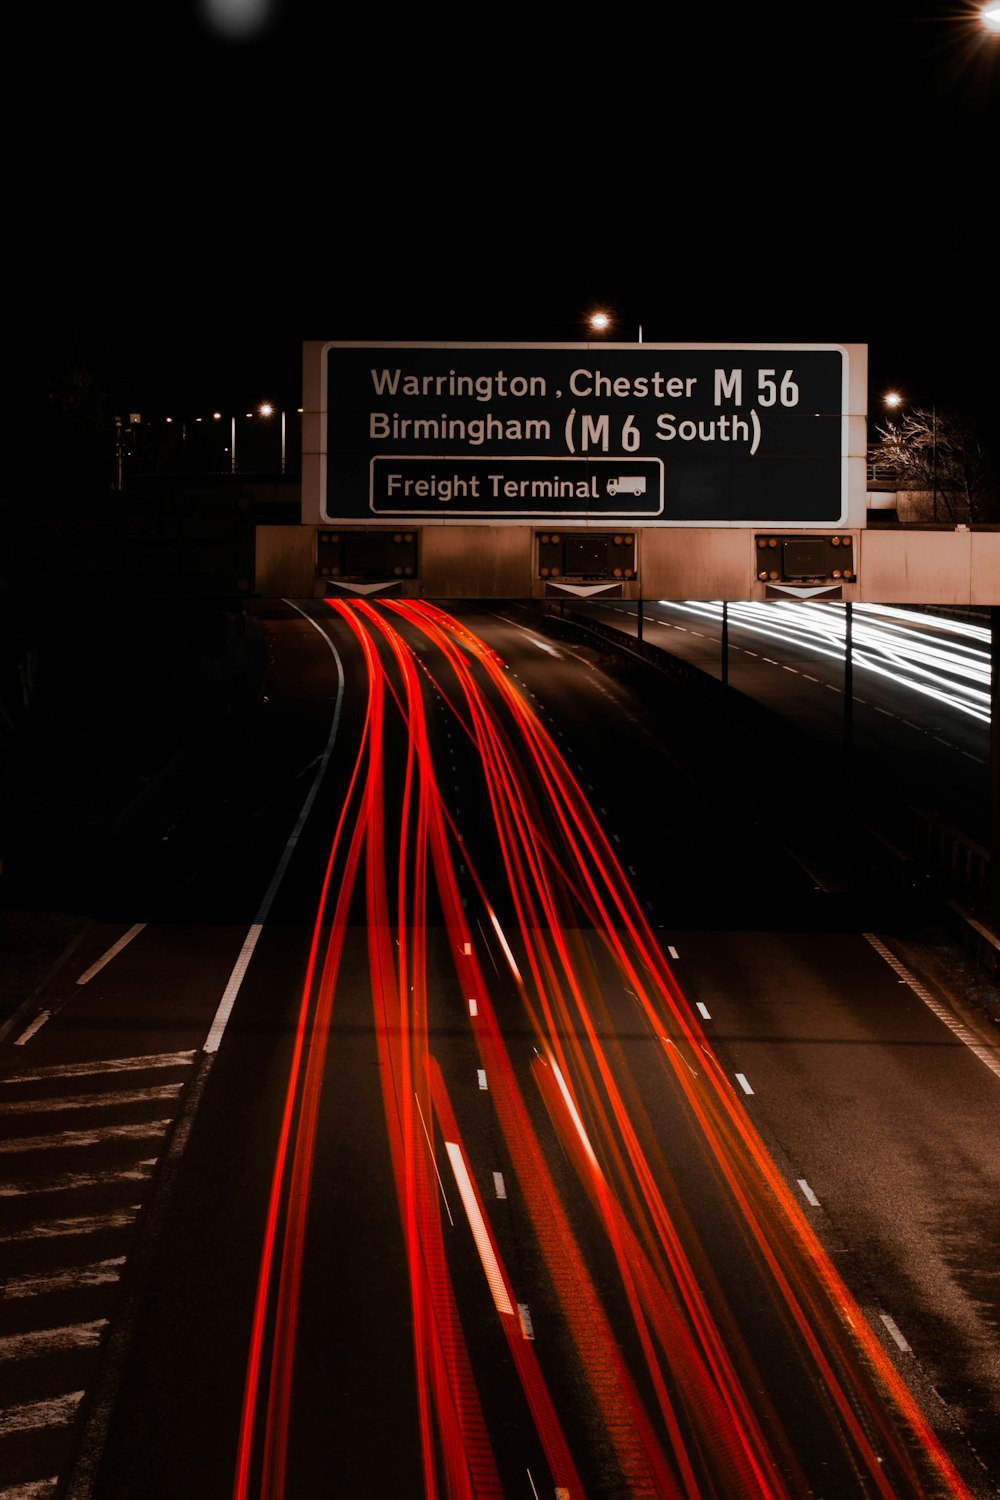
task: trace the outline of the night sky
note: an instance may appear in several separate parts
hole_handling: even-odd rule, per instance
[[[867,342],[874,390],[897,383],[916,401],[996,410],[997,131],[1000,42],[986,38],[966,0],[886,0],[833,7],[611,7],[592,14],[566,8],[348,10],[286,0],[262,35],[224,41],[199,5],[151,4],[82,9],[28,47],[38,86],[15,143],[17,295],[35,352],[87,346],[112,373],[123,408],[296,399],[304,338],[557,341],[582,337],[585,313],[602,303],[618,317],[621,338],[651,341]]]

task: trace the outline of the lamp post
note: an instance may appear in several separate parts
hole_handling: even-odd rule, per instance
[[[280,473],[284,475],[286,468],[286,416],[285,409],[280,409]],[[275,409],[272,403],[264,401],[258,406],[258,413],[265,418],[269,418],[274,415]]]
[[[931,410],[932,420],[932,518],[936,523],[938,519],[937,474],[937,435],[936,404],[932,404]],[[883,404],[890,409],[897,409],[905,403],[902,395],[895,391],[889,391],[883,398]]]

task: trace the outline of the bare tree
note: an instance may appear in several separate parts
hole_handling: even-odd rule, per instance
[[[877,429],[880,441],[872,447],[871,460],[880,472],[892,475],[899,489],[925,491],[930,494],[933,518],[957,523],[976,523],[1000,518],[1000,502],[994,458],[981,437],[973,420],[960,413],[912,407]]]

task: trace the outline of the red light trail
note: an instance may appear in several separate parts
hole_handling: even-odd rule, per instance
[[[615,1029],[622,1002],[630,1006],[629,1029],[643,1039],[663,1108],[692,1137],[742,1263],[753,1269],[828,1437],[864,1496],[968,1496],[944,1449],[785,1185],[675,980],[609,842],[563,756],[492,649],[442,609],[423,603],[328,603],[335,625],[356,647],[367,687],[354,764],[332,839],[313,934],[275,1160],[250,1341],[232,1500],[284,1500],[296,1437],[295,1372],[320,1112],[345,939],[353,904],[362,900],[382,1110],[406,1258],[422,1471],[411,1492],[435,1500],[504,1496],[497,1435],[507,1419],[484,1402],[470,1345],[467,1278],[454,1282],[459,1226],[471,1239],[547,1477],[527,1476],[537,1492],[578,1500],[607,1493],[580,1441],[582,1401],[617,1469],[614,1493],[691,1500],[800,1496],[815,1492],[709,1260]],[[453,995],[460,998],[527,1224],[574,1362],[573,1380],[562,1379],[526,1330],[517,1287],[476,1177],[481,1174],[434,1042],[441,979],[430,979],[428,932],[441,918],[454,961]],[[439,745],[430,706],[456,729],[492,817],[472,847],[442,789]],[[527,1069],[512,1055],[503,1021],[514,1003],[534,1042]],[[463,873],[508,964],[502,971],[462,899]],[[599,1276],[584,1248],[596,1231],[601,1244]],[[505,932],[497,910],[513,912],[514,926]],[[331,1475],[329,1493],[349,1493]]]

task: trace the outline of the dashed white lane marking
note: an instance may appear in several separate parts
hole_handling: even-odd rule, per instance
[[[124,1058],[96,1060],[71,1064],[54,1065],[7,1075],[1,1082],[8,1084],[44,1081],[48,1079],[73,1077],[127,1071],[139,1071],[191,1064],[195,1056],[194,1050]]]
[[[97,1345],[107,1324],[107,1319],[102,1319],[54,1328],[36,1330],[0,1338],[0,1360],[22,1359],[73,1348],[90,1347]]]
[[[804,1196],[811,1205],[820,1207],[819,1200],[805,1179],[798,1179],[798,1184]]]
[[[996,1049],[989,1048],[983,1044],[943,1005],[919,981],[874,934],[865,933],[864,937],[897,974],[929,1008],[996,1076],[1000,1077],[1000,1061]]]
[[[84,1394],[82,1390],[53,1399],[10,1407],[0,1411],[0,1436],[54,1426],[67,1426],[75,1420],[78,1406]]]
[[[7,1154],[41,1150],[88,1147],[112,1140],[133,1139],[151,1139],[164,1134],[173,1122],[169,1120],[158,1120],[131,1125],[116,1125],[82,1131],[55,1132],[0,1141],[0,1154]]]
[[[124,1255],[83,1265],[7,1278],[4,1284],[4,1295],[6,1299],[31,1297],[37,1295],[62,1292],[79,1288],[111,1284],[119,1279],[126,1260]]]
[[[671,958],[675,959],[675,960],[679,959],[679,954],[676,948],[672,945],[668,945],[668,952]]]
[[[470,1016],[476,1016],[478,1012],[477,1000],[471,997],[468,1002]]]
[[[486,1074],[484,1069],[477,1070],[478,1085],[480,1090],[487,1090],[488,1086]]]
[[[139,923],[134,925],[76,980],[77,985],[84,985],[98,973],[144,929],[146,923]]]
[[[711,1018],[710,1014],[706,1006],[701,1002],[697,1002],[697,1008],[703,1019],[710,1020]]]
[[[0,1233],[0,1243],[10,1243],[73,1236],[129,1227],[134,1221],[139,1212],[140,1205],[131,1205],[124,1209],[101,1215],[54,1219],[35,1223],[10,1232]]]
[[[25,1045],[51,1017],[51,1011],[42,1009],[22,1034],[14,1040],[13,1045],[18,1046]]]
[[[737,1073],[735,1076],[745,1094],[752,1095],[754,1091],[743,1073]]]
[[[494,1171],[493,1176],[494,1185],[496,1198],[502,1200],[507,1198],[505,1183],[502,1172]]]
[[[528,1304],[522,1303],[518,1303],[517,1308],[523,1336],[526,1340],[533,1341],[534,1337],[533,1327]]]
[[[911,1347],[892,1318],[884,1314],[880,1314],[881,1320],[899,1349],[903,1352],[912,1353]]]

